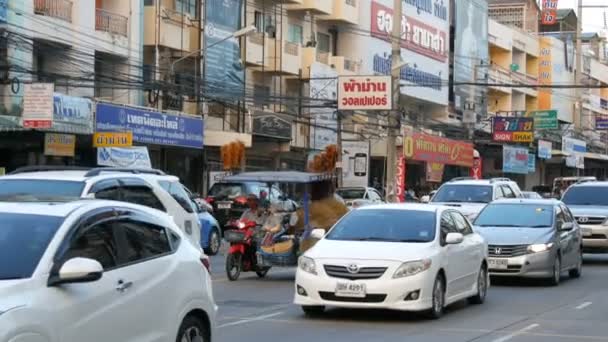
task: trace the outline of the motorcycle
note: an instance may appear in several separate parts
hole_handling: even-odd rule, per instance
[[[231,244],[227,253],[226,264],[226,270],[227,276],[230,281],[236,281],[242,272],[246,272],[255,271],[258,277],[262,278],[266,276],[270,268],[258,265],[256,252],[257,252],[259,242],[263,238],[264,234],[260,226],[253,221],[240,220],[229,223],[229,229],[224,232],[224,239]]]

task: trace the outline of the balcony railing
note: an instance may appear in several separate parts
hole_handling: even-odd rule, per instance
[[[255,32],[248,37],[250,42],[253,44],[260,45],[264,45],[264,33],[260,32]]]
[[[63,20],[68,22],[72,22],[72,12],[73,2],[66,0],[34,0],[34,13],[37,14],[52,17]]]
[[[356,72],[357,70],[357,62],[353,60],[349,59],[345,59],[344,62],[344,69],[352,72]]]
[[[96,30],[106,32],[123,36],[128,38],[128,17],[112,13],[102,9],[96,9]]]
[[[330,54],[329,52],[317,52],[316,55],[316,60],[321,63],[328,64],[329,64],[329,60]]]
[[[284,52],[287,54],[294,56],[298,56],[299,45],[295,43],[289,42],[285,42],[284,48]]]

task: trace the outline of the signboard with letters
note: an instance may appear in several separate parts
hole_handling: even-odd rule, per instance
[[[539,140],[538,143],[538,157],[542,159],[551,159],[552,157],[552,142],[543,140]]]
[[[442,182],[445,165],[446,164],[438,163],[426,163],[426,182],[440,183]]]
[[[76,137],[75,135],[67,134],[49,133],[45,133],[44,155],[52,156],[74,157],[75,153]]]
[[[528,166],[529,162],[529,158],[528,156],[529,152],[527,148],[516,147],[503,145],[503,172],[506,173],[524,174],[528,174],[529,167]]]
[[[585,141],[577,139],[567,137],[563,137],[562,140],[562,151],[563,151],[570,154],[573,153],[583,153],[587,152],[586,143]]]
[[[472,144],[440,137],[428,135],[420,133],[414,133],[413,135],[404,137],[403,148],[403,152],[406,159],[422,161],[467,167],[473,167],[474,152],[474,148]]]
[[[276,114],[256,111],[253,118],[253,129],[252,133],[255,135],[287,140],[291,140],[292,130],[292,126],[290,122],[280,117]]]
[[[557,110],[544,110],[542,111],[533,111],[528,113],[527,116],[534,118],[534,128],[537,130],[551,130],[558,129],[559,127]]]
[[[534,173],[536,169],[536,162],[535,155],[531,153],[529,153],[528,156],[528,172],[530,173]]]
[[[132,132],[96,132],[93,137],[93,147],[99,148],[102,147],[131,147],[133,140],[133,136]]]
[[[342,185],[345,187],[367,187],[369,182],[369,164],[370,145],[369,141],[346,141],[342,141]]]
[[[338,78],[338,110],[390,110],[392,107],[391,90],[391,76],[342,76]]]
[[[608,130],[608,117],[606,116],[596,116],[595,119],[595,126],[597,130]]]
[[[98,165],[103,166],[130,168],[151,168],[151,160],[146,146],[138,146],[136,147],[129,147],[125,148],[117,147],[106,147],[97,149],[97,161]]]
[[[541,24],[545,25],[553,25],[557,23],[557,16],[558,0],[542,0]]]
[[[23,114],[22,116],[24,128],[42,128],[47,129],[52,127],[54,112],[54,83],[32,83],[24,85],[23,108]]]
[[[526,117],[497,117],[492,118],[492,124],[493,140],[501,142],[534,142],[534,119]]]

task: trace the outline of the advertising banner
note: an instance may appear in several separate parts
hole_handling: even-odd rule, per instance
[[[442,181],[444,172],[445,164],[439,163],[428,163],[427,161],[426,166],[426,181],[428,182],[437,183],[441,183]]]
[[[528,174],[528,164],[529,160],[528,156],[529,152],[527,148],[524,148],[508,146],[503,145],[503,172],[506,173],[524,174]]]
[[[571,155],[566,158],[566,166],[568,167],[580,169],[584,169],[584,155],[580,153],[572,153]]]
[[[125,168],[151,168],[151,162],[147,147],[143,146],[139,146],[137,147],[129,147],[125,148],[115,147],[111,147],[99,148],[97,151],[97,164],[101,166],[107,166]]]
[[[98,103],[96,113],[96,132],[132,132],[134,141],[147,144],[164,145],[203,149],[203,120],[198,117],[182,115],[175,115],[151,111],[145,109],[102,103]]]
[[[557,16],[558,0],[542,0],[541,23],[544,25],[553,25],[557,23]]]
[[[536,169],[536,162],[535,155],[529,153],[528,156],[528,173],[534,173]]]
[[[396,160],[397,164],[397,169],[395,185],[396,189],[395,193],[397,202],[401,203],[405,202],[405,194],[406,172],[406,162],[404,156],[399,156]]]
[[[311,148],[317,150],[322,150],[328,145],[337,144],[337,120],[335,108],[327,107],[315,107],[310,109],[311,119],[310,136]],[[311,79],[309,84],[310,90],[310,97],[315,104],[323,102],[318,100],[337,101],[337,95],[338,73],[331,66],[316,62],[311,65],[310,72]]]
[[[52,127],[54,112],[53,97],[54,87],[54,83],[33,83],[24,85],[23,106],[23,114],[22,116],[24,128],[42,128],[47,129]]]
[[[474,158],[473,165],[470,171],[470,176],[475,179],[482,179],[482,158],[480,157],[478,158]]]
[[[552,43],[550,37],[539,37],[539,44],[540,51],[539,60],[539,83],[542,84],[548,85],[552,84],[553,67],[552,66]],[[539,88],[538,94],[539,108],[544,109],[552,108],[552,94],[551,89],[545,89]]]
[[[539,140],[538,145],[538,157],[542,159],[551,159],[552,157],[552,142],[549,141]]]
[[[565,137],[563,137],[562,140],[562,151],[570,154],[575,153],[583,153],[587,152],[586,143],[585,141],[577,139]]]
[[[554,130],[559,128],[558,119],[558,114],[556,110],[545,110],[541,111],[535,111],[529,112],[526,116],[534,118],[534,129],[539,130]]]
[[[493,140],[501,142],[534,142],[534,119],[525,117],[497,117],[492,117],[492,124]]]
[[[367,187],[369,183],[369,153],[370,146],[368,141],[342,141],[342,170],[343,174],[342,183],[344,187]]]
[[[52,130],[59,132],[67,132],[77,134],[92,134],[94,130],[93,107],[92,101],[86,98],[65,95],[57,93],[54,93],[53,98],[53,117]]]
[[[595,126],[597,130],[608,130],[608,117],[604,116],[596,116],[595,121]]]
[[[440,137],[428,135],[420,133],[414,133],[413,135],[404,137],[404,146],[403,153],[406,159],[451,165],[464,166],[462,167],[473,167],[474,152],[474,148],[472,144]]]
[[[46,133],[45,134],[44,154],[50,156],[74,157],[75,153],[76,137],[75,135],[68,134]]]
[[[338,78],[338,110],[390,110],[392,107],[392,102],[391,93],[392,89],[391,82],[391,76],[348,76]]]
[[[133,136],[132,132],[96,132],[93,137],[93,147],[99,148],[102,147],[131,147],[133,142]]]

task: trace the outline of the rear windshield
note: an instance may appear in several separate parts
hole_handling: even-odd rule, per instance
[[[365,194],[365,189],[342,189],[337,191],[337,192],[342,198],[347,200],[354,199],[363,199],[363,198]]]
[[[211,188],[208,194],[213,197],[228,198],[234,198],[245,195],[247,195],[243,193],[243,188],[242,184],[219,183],[215,183]]]
[[[328,234],[327,239],[332,240],[359,241],[402,242],[429,242],[434,240],[435,236],[435,212],[426,211],[379,209],[365,209],[352,211],[340,221]]]
[[[539,228],[552,226],[554,213],[553,206],[547,205],[521,204],[488,204],[475,220],[474,225],[482,227],[486,226],[497,227],[518,227]]]
[[[432,198],[432,202],[460,202],[483,203],[488,203],[492,201],[492,186],[468,185],[458,185],[455,184],[451,185],[443,185]]]
[[[573,187],[567,190],[563,196],[562,201],[567,205],[585,205],[608,206],[608,187],[594,186],[584,186],[580,187]]]
[[[0,270],[0,280],[22,279],[31,277],[47,247],[51,240],[63,221],[62,217],[25,214],[0,213],[0,260],[3,260]]]
[[[47,180],[29,179],[0,179],[0,200],[6,201],[19,200],[47,200],[76,199],[81,197],[85,184],[84,182],[74,181]]]

